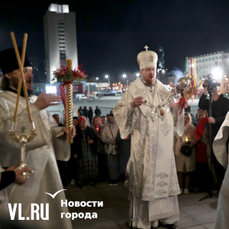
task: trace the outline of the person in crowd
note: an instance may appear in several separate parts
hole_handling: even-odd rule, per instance
[[[84,115],[83,116],[87,118],[88,118],[88,110],[86,106],[85,105],[83,111]]]
[[[116,139],[116,141],[118,145],[119,149],[119,175],[120,173],[119,180],[123,182],[124,182],[125,187],[127,185],[125,173],[126,173],[126,169],[127,163],[129,159],[130,155],[131,135],[131,134],[129,135],[124,139],[121,138],[120,132],[119,130]]]
[[[59,126],[63,126],[61,123],[59,114],[53,114],[52,116],[55,120],[58,125]]]
[[[101,124],[102,132],[104,128],[107,124],[107,120],[106,116],[101,116]]]
[[[73,119],[73,124],[75,127],[79,124],[78,123],[79,118],[76,116],[74,116]]]
[[[71,145],[71,156],[67,164],[68,170],[68,183],[72,185],[78,184],[77,183],[77,152],[77,146],[76,142],[74,137],[73,142]],[[75,116],[73,118],[73,124],[75,127],[75,128],[77,127],[79,118]]]
[[[97,136],[96,132],[91,128],[87,126],[87,121],[86,117],[82,116],[81,116],[79,120],[79,124],[76,128],[76,135],[74,139],[74,144],[77,148],[76,150],[76,154],[75,158],[77,158],[77,168],[78,172],[77,175],[78,179],[78,183],[81,188],[85,188],[85,185],[89,185],[94,187],[97,181],[98,177],[98,166],[97,147],[99,138]]]
[[[115,117],[111,115],[110,116],[110,123],[104,129],[102,133],[101,139],[105,145],[106,146],[104,146],[107,159],[107,165],[109,177],[109,185],[112,186],[116,186],[117,184],[117,180],[119,176],[118,167],[118,151],[116,142],[116,138],[118,131],[118,125],[116,124]]]
[[[177,170],[179,185],[182,193],[184,192],[185,194],[189,193],[189,185],[191,177],[191,173],[196,170],[196,149],[195,145],[197,144],[197,141],[195,137],[195,127],[192,123],[192,119],[190,114],[189,113],[185,113],[184,118],[184,123],[185,127],[183,135],[180,138],[176,133],[175,135],[175,139],[174,143],[175,147],[175,157]],[[186,145],[192,148],[192,152],[190,156],[187,156],[181,153],[180,150],[182,145]]]
[[[191,115],[190,113],[192,120],[192,126],[193,124],[196,128],[198,122],[192,113]]]
[[[101,129],[101,118],[98,116],[94,116],[93,121],[93,122],[90,127],[96,132],[98,137],[100,138],[101,132],[100,133]]]
[[[157,55],[154,51],[149,51],[146,45],[146,50],[138,54],[137,60],[140,68],[140,72],[142,79],[138,78],[130,85],[128,89],[114,107],[113,112],[118,124],[120,130],[121,138],[124,139],[131,134],[131,155],[127,165],[127,173],[129,182],[130,198],[130,223],[133,228],[146,228],[157,227],[159,219],[168,228],[175,228],[174,222],[179,221],[179,209],[177,196],[180,192],[177,178],[173,148],[173,138],[174,126],[181,137],[183,130],[183,111],[179,117],[179,106],[174,106],[174,101],[169,90],[160,81],[156,79],[157,65]],[[173,120],[173,114],[175,118],[175,124]]]
[[[209,124],[213,125],[212,126],[212,142],[215,137],[218,131],[224,120],[226,115],[229,110],[229,99],[225,98],[223,94],[218,95],[218,91],[216,86],[213,87],[212,98],[213,102],[212,103],[212,115],[208,118],[208,122],[206,125],[208,133],[209,135]],[[223,180],[225,171],[224,169],[217,160],[213,151],[212,152],[212,158],[214,169],[216,173],[217,179],[217,184],[215,188],[219,190],[220,190],[221,185]],[[204,92],[201,96],[198,105],[200,109],[209,110],[209,100],[207,97],[208,89],[208,85],[206,82],[203,84],[204,88]],[[210,138],[209,141],[210,143]]]
[[[67,161],[70,156],[70,147],[67,142],[56,137],[56,135],[63,131],[68,132],[66,128],[58,127],[49,113],[44,109],[49,106],[58,105],[61,98],[54,94],[48,94],[44,91],[37,97],[32,94],[33,80],[32,67],[28,56],[26,55],[23,69],[27,91],[29,96],[31,113],[35,126],[37,136],[30,142],[26,146],[26,157],[25,161],[27,165],[35,171],[35,172],[27,181],[23,186],[12,184],[7,187],[7,192],[10,193],[9,198],[9,203],[21,203],[23,206],[21,213],[25,219],[30,218],[30,211],[31,203],[49,203],[49,211],[50,213],[49,220],[42,220],[36,221],[40,228],[72,228],[71,220],[66,218],[61,218],[60,215],[63,212],[68,212],[68,208],[60,205],[60,201],[65,201],[65,193],[61,192],[53,199],[44,192],[54,193],[63,188],[55,159]],[[14,48],[3,50],[0,54],[0,66],[4,76],[1,82],[1,87],[4,93],[0,93],[0,159],[2,167],[9,167],[20,161],[20,155],[21,145],[13,141],[8,137],[13,121],[17,95],[18,81],[20,77],[21,73],[19,69]],[[22,89],[20,97],[18,109],[16,133],[21,133],[21,127],[23,127],[28,134],[32,128],[31,124],[29,121],[24,91]],[[23,223],[25,226],[32,220],[24,220]],[[23,51],[19,48],[20,56]],[[70,133],[72,137],[75,135]]]
[[[107,122],[107,126],[110,122],[110,114],[107,114],[106,116]]]
[[[201,113],[202,115],[203,111],[202,109],[198,109],[195,117],[197,121],[198,122],[200,118],[199,116],[200,116]]]
[[[98,107],[97,105],[94,113],[96,113],[94,114],[100,117],[101,115],[101,111]]]
[[[80,115],[80,116],[84,116],[84,113],[81,105],[78,110],[78,111]]]
[[[92,124],[93,112],[93,110],[91,106],[89,108],[88,115],[90,126]]]
[[[207,147],[203,139],[203,138],[205,127],[208,121],[208,118],[204,116],[206,115],[203,113],[198,114],[199,120],[195,130],[195,137],[198,142],[197,143],[197,147],[196,166],[196,182],[199,190],[202,191],[208,191],[210,187],[211,177],[211,175],[209,169],[207,153]]]
[[[93,125],[92,123],[91,127],[96,133],[99,139],[97,148],[98,156],[98,180],[101,181],[106,181],[107,179],[107,162],[105,153],[104,149],[104,145],[101,139],[102,132],[104,128],[101,123],[101,120],[99,116],[94,116],[93,121]]]

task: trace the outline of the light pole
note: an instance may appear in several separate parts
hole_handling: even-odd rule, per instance
[[[99,77],[96,77],[96,81],[99,81],[99,91],[100,89],[100,82]]]
[[[105,78],[108,79],[108,83],[109,85],[108,90],[110,86],[110,80],[109,75],[105,75]]]
[[[128,88],[128,76],[125,74],[123,74],[123,78],[127,78],[127,90]]]

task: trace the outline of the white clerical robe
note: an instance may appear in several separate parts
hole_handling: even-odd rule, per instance
[[[215,223],[215,229],[224,229],[229,228],[229,182],[228,155],[229,155],[227,151],[229,149],[227,145],[225,145],[229,143],[227,141],[229,137],[229,112],[228,112],[223,123],[222,124],[213,142],[213,151],[216,157],[219,162],[226,170],[225,176],[221,186],[217,207],[217,211]]]
[[[184,127],[183,115],[178,115],[179,111],[178,106],[174,106],[174,101],[168,90],[160,81],[156,80],[156,84],[152,88],[146,85],[138,78],[131,84],[129,88],[115,106],[113,111],[119,127],[121,136],[124,140],[131,132],[131,155],[127,167],[127,173],[129,176],[129,183],[130,193],[132,197],[131,219],[133,227],[146,228],[150,228],[152,221],[164,219],[164,223],[173,223],[179,220],[179,211],[177,197],[180,191],[177,179],[173,149],[174,119],[176,124],[176,132],[181,136],[183,133],[183,125]],[[132,108],[130,104],[133,99],[139,96],[143,97],[148,102],[137,108]],[[171,108],[175,112],[170,112]]]
[[[68,207],[61,207],[61,200],[65,201],[65,195],[63,191],[56,195],[54,199],[45,193],[46,192],[53,194],[63,188],[55,159],[68,161],[70,154],[70,146],[65,141],[55,139],[56,134],[61,131],[61,127],[52,128],[53,122],[49,122],[52,118],[46,110],[39,110],[31,103],[31,112],[35,124],[37,136],[30,142],[26,146],[26,164],[35,171],[34,175],[29,178],[26,183],[20,186],[16,184],[12,184],[7,188],[10,204],[21,203],[22,209],[21,216],[25,217],[25,220],[19,221],[25,224],[34,224],[40,228],[68,228],[72,229],[71,221],[65,217],[61,218],[61,212],[68,212]],[[16,97],[17,95],[12,92],[6,91],[0,94],[0,139],[0,162],[4,168],[20,162],[20,144],[13,142],[9,135],[9,130],[12,124],[15,109]],[[26,128],[24,133],[30,133],[32,128],[28,116],[26,106],[26,102],[24,97],[20,97],[18,111],[17,124],[16,133],[20,134],[22,126]],[[49,203],[49,220],[28,220],[31,216],[31,203],[38,203],[40,208],[42,203],[44,204]],[[54,153],[54,147],[57,154],[57,158]],[[32,97],[32,102],[34,102],[36,98]],[[53,145],[53,140],[54,138],[55,146]]]

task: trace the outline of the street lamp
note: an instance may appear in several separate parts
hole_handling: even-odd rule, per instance
[[[127,90],[128,88],[128,76],[125,74],[123,74],[123,78],[127,78]]]
[[[110,80],[109,75],[105,75],[105,78],[108,79],[108,83],[109,85],[108,90],[110,86]]]
[[[99,81],[99,91],[100,89],[100,84],[99,77],[96,77],[96,81]]]

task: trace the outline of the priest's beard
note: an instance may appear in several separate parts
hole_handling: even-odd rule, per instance
[[[12,77],[11,82],[13,86],[13,87],[17,92],[18,86],[18,78]],[[20,95],[24,97],[25,97],[24,90],[23,89],[23,85],[21,85],[21,91]],[[31,97],[29,96],[33,95],[33,90],[31,90],[27,89],[28,96]]]
[[[155,78],[154,80],[150,79],[147,79],[143,81],[148,85],[151,86],[155,85]]]

